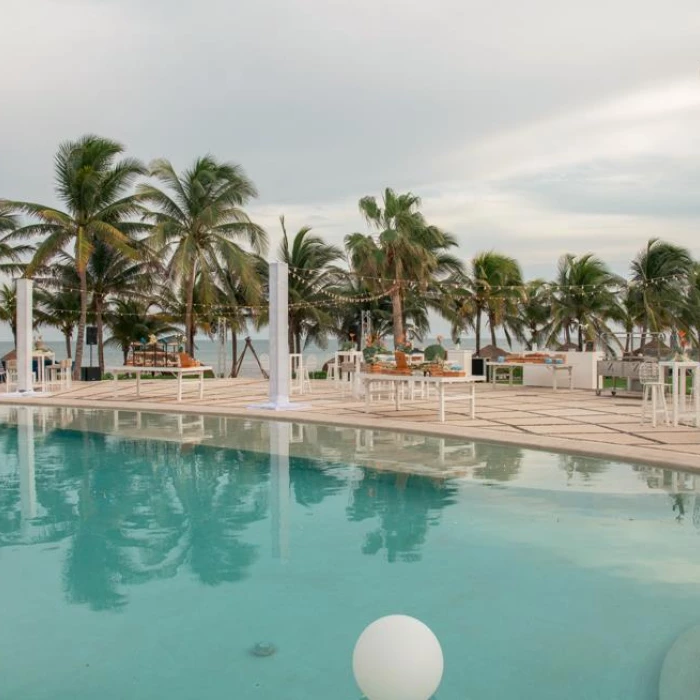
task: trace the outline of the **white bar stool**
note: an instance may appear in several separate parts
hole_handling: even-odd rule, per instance
[[[669,425],[669,414],[665,394],[666,386],[661,369],[657,363],[645,362],[641,364],[639,375],[643,390],[641,414],[641,424],[645,422],[647,411],[647,404],[651,403],[651,422],[653,427],[657,427],[657,416],[659,413],[663,414],[665,424]]]

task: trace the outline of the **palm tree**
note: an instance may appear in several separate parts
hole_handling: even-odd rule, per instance
[[[551,319],[551,297],[547,283],[542,279],[538,278],[527,282],[524,287],[518,308],[518,336],[526,345],[528,350],[532,350],[535,345],[542,345],[545,337],[545,329]]]
[[[82,364],[84,339],[88,310],[87,266],[96,244],[100,242],[127,255],[133,255],[131,237],[139,226],[129,220],[141,211],[137,201],[130,191],[137,177],[145,173],[143,166],[135,159],[121,157],[125,149],[117,142],[93,135],[87,135],[76,141],[62,143],[55,158],[57,194],[64,206],[65,211],[30,202],[9,202],[11,207],[32,217],[35,221],[17,230],[16,234],[24,237],[37,235],[42,238],[26,271],[28,276],[73,245],[76,270],[78,275],[81,302],[76,345],[74,377],[79,380]]]
[[[267,238],[263,229],[252,222],[241,207],[257,195],[257,191],[240,166],[229,163],[220,163],[209,155],[196,160],[192,167],[179,176],[169,161],[160,159],[152,165],[151,174],[166,187],[161,189],[151,185],[141,185],[138,190],[140,200],[154,208],[147,214],[154,227],[147,243],[158,257],[170,257],[165,268],[169,278],[183,285],[185,305],[185,327],[188,353],[194,354],[195,322],[193,312],[195,286],[199,275],[202,303],[211,304],[215,299],[215,279],[228,268],[242,275],[250,262],[250,257],[238,242],[242,238],[257,254],[262,254],[267,248]]]
[[[302,351],[302,339],[307,343],[313,339],[320,347],[325,347],[328,332],[333,328],[333,316],[329,308],[324,308],[324,303],[328,306],[334,286],[338,283],[339,273],[331,265],[343,257],[341,248],[325,243],[322,238],[311,233],[311,227],[303,227],[295,235],[291,245],[286,228],[283,215],[280,219],[283,235],[279,250],[279,259],[290,267],[289,292],[289,350],[293,353]],[[309,304],[301,306],[292,305]]]
[[[13,212],[9,205],[0,201],[0,272],[15,272],[22,269],[22,260],[23,256],[33,253],[34,249],[32,245],[22,244],[18,243],[18,236],[17,231],[19,227],[18,217]]]
[[[153,335],[176,332],[178,329],[171,325],[163,314],[154,314],[149,312],[151,302],[138,298],[117,298],[105,314],[105,324],[112,335],[105,341],[105,346],[118,348],[122,351],[124,363],[126,363],[132,343],[141,341]]]
[[[605,263],[598,257],[590,253],[576,257],[570,254],[566,254],[560,258],[556,283],[557,288],[552,297],[552,321],[550,325],[548,342],[555,342],[560,333],[564,331],[567,344],[571,342],[571,329],[577,327],[577,343],[579,351],[584,350],[584,341],[611,331],[607,323],[611,320],[621,321],[625,317],[618,301],[618,290],[624,283],[622,279],[610,272]]]
[[[146,294],[152,286],[152,278],[144,260],[146,252],[138,242],[134,244],[135,249],[140,252],[140,259],[135,259],[131,256],[125,256],[118,250],[98,240],[89,259],[87,270],[89,286],[91,293],[91,307],[97,331],[98,362],[101,372],[105,370],[104,347],[104,316],[110,300],[117,297],[122,298]]]
[[[16,335],[17,331],[16,320],[16,291],[14,285],[3,284],[0,288],[0,321],[4,322],[9,324],[12,333],[15,346],[16,348]]]
[[[453,283],[462,285],[463,289],[454,293],[447,316],[452,322],[452,332],[454,336],[469,328],[475,328],[476,354],[481,351],[481,332],[482,316],[486,316],[490,329],[492,346],[497,347],[496,328],[503,325],[510,345],[510,332],[517,329],[517,313],[518,303],[522,295],[522,276],[518,262],[514,258],[492,251],[477,254],[472,260],[469,273],[451,278]]]
[[[365,278],[373,280],[375,288],[391,285],[394,342],[398,345],[405,339],[403,301],[407,286],[412,283],[425,290],[439,275],[461,271],[461,264],[457,259],[447,253],[448,249],[457,245],[455,238],[434,226],[428,225],[420,211],[420,199],[411,193],[397,194],[387,187],[383,195],[382,207],[372,196],[363,197],[359,203],[360,211],[369,225],[378,231],[377,237],[356,233],[347,236],[345,242],[353,270]]]
[[[687,249],[652,237],[632,262],[631,284],[635,290],[636,304],[636,314],[641,320],[642,339],[641,346],[645,344],[647,332],[658,333],[666,329],[675,328],[682,311],[684,297],[683,292],[692,268],[692,257]]]
[[[682,316],[683,326],[693,340],[697,347],[700,347],[700,262],[694,262],[690,276],[690,282],[686,293]]]
[[[36,312],[36,317],[39,323],[57,328],[64,336],[67,359],[72,357],[72,343],[74,330],[80,319],[80,293],[74,288],[69,287],[52,290],[41,288],[37,289],[36,296],[37,307]]]
[[[253,308],[263,304],[264,283],[267,273],[267,264],[264,259],[258,256],[252,255],[249,263],[241,268],[248,274],[241,276],[231,269],[223,270],[218,281],[218,298],[214,308],[214,316],[218,319],[225,319],[227,328],[225,332],[231,331],[232,341],[232,356],[231,377],[237,377],[238,357],[238,334],[247,330],[249,322],[253,322],[256,327],[260,326],[261,315]]]

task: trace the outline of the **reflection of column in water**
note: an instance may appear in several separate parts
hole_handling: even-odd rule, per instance
[[[36,517],[36,493],[35,470],[33,409],[21,406],[18,410],[17,428],[18,432],[18,455],[21,511],[23,522]]]
[[[279,558],[285,561],[289,559],[289,521],[290,499],[289,448],[291,427],[288,422],[270,422],[270,483],[271,495],[270,500],[272,531],[272,553],[275,558]]]

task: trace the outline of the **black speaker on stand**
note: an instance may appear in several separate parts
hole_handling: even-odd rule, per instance
[[[100,368],[93,366],[93,348],[97,343],[97,327],[93,326],[87,326],[85,342],[90,349],[90,365],[81,368],[81,379],[84,381],[99,381],[102,379]]]

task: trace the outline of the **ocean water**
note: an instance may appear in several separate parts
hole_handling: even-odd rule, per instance
[[[695,477],[670,470],[435,437],[250,420],[67,409],[43,410],[2,406],[0,412],[0,696],[7,700],[153,700],[158,699],[359,700],[350,667],[353,645],[366,624],[383,615],[402,612],[422,619],[438,636],[446,659],[438,700],[657,700],[663,660],[676,640],[700,619],[700,502]],[[260,643],[273,653],[263,658],[252,653]]]
[[[196,342],[196,357],[204,364],[210,365],[218,370],[220,347],[218,342],[205,338],[198,338]],[[327,361],[333,358],[333,354],[340,347],[336,338],[330,338],[326,348],[321,348],[311,343],[304,351],[305,355],[317,355],[319,368]],[[241,376],[248,377],[260,376],[260,370],[250,350],[248,350],[245,355],[241,369]],[[65,342],[59,339],[45,340],[45,344],[55,352],[57,361],[66,358]],[[106,346],[105,351],[105,359],[106,365],[120,365],[124,362],[121,351]],[[267,338],[251,340],[258,355],[269,353],[269,342]],[[227,373],[230,372],[232,361],[232,347],[229,339],[226,349],[224,366]],[[0,358],[13,349],[14,343],[6,341],[0,341]],[[239,338],[238,345],[239,358],[245,347],[245,338]],[[90,365],[90,348],[86,347],[84,357],[84,365]],[[474,348],[473,342],[467,338],[462,347],[466,350]],[[97,365],[98,361],[96,348],[92,350],[92,363]],[[436,341],[433,337],[422,342],[423,347]],[[451,343],[447,342],[446,347],[452,347]]]

